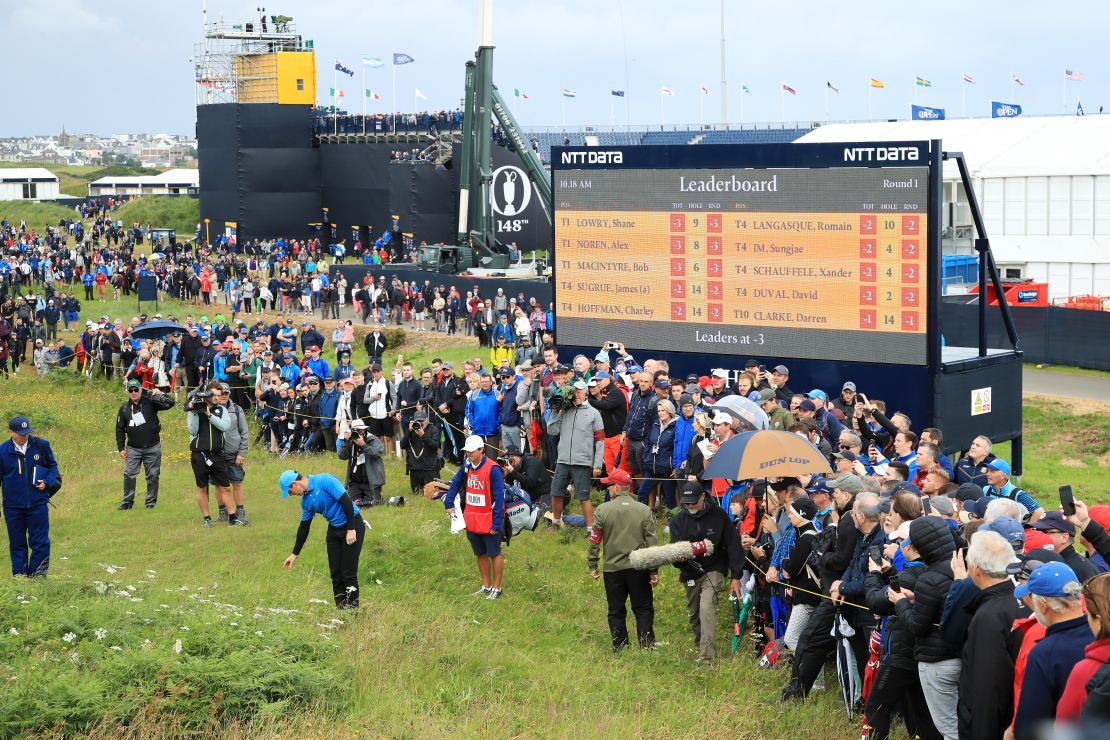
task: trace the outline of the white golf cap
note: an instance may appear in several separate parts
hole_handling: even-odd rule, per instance
[[[485,443],[483,438],[477,435],[470,435],[465,441],[463,449],[466,452],[472,452],[485,448]]]
[[[719,424],[723,424],[732,425],[732,417],[726,413],[718,411],[713,416],[710,423],[714,425]]]
[[[712,377],[718,378],[727,379],[729,374],[727,370],[722,368],[717,368],[712,370]]]

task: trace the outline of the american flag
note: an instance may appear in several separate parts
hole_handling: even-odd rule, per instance
[[[1012,81],[1016,83],[1021,86],[1025,86],[1023,80],[1019,77],[1017,73],[1013,73],[1012,77]]]
[[[975,80],[974,77],[968,74],[963,74],[963,82],[970,84],[975,84]]]
[[[1076,81],[1083,81],[1083,73],[1069,69],[1065,69],[1065,80]]]
[[[797,95],[796,90],[789,86],[784,83],[782,86],[782,90],[792,95]]]

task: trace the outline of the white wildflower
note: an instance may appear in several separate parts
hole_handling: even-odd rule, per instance
[[[71,661],[76,664],[79,663],[80,659],[77,651],[72,651],[68,656]]]
[[[177,639],[174,644],[173,649],[176,654],[180,654],[183,648],[181,639]]]
[[[324,600],[315,598],[309,598],[309,603],[323,604],[327,604],[328,602]]]
[[[324,633],[320,633],[320,636],[324,638],[324,639],[331,640],[331,637],[328,635]]]
[[[143,646],[147,647],[153,644],[152,643],[151,640],[147,639],[144,639]]]
[[[114,593],[118,596],[125,598],[131,598],[131,593],[125,590],[119,590]]]
[[[165,604],[160,604],[159,607],[161,609],[166,609],[170,608],[169,605]]]
[[[342,625],[346,623],[342,620],[337,618],[333,618],[329,620],[329,623],[335,625]]]
[[[122,647],[117,645],[112,645],[114,646],[110,646],[110,649],[117,652],[122,652],[123,648]]]
[[[102,640],[106,637],[107,633],[106,629],[101,627],[95,630],[94,634],[97,640]]]
[[[261,637],[263,636],[263,632],[261,630],[257,630],[256,632],[255,630],[255,635]]]
[[[186,626],[188,625],[184,625],[179,628],[183,631],[190,631],[190,627]]]
[[[135,586],[133,585],[129,585],[126,587],[128,591],[132,591],[133,592],[137,590]]]
[[[68,632],[63,635],[63,641],[67,643],[72,643],[78,636],[72,632]]]
[[[12,635],[19,635],[20,633],[18,629],[14,627],[10,628],[9,633]]]
[[[383,581],[379,579],[375,579],[376,586],[377,585],[382,585]],[[354,587],[348,587],[348,590],[356,590],[352,588]]]
[[[108,585],[100,581],[95,581],[95,588],[97,593],[102,595],[106,593],[108,589]]]
[[[133,603],[138,603],[143,601],[144,600],[140,597],[133,597],[129,600]]]
[[[230,622],[230,626],[236,627],[239,626],[237,622]]]

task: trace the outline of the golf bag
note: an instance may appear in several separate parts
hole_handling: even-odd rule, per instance
[[[506,544],[510,542],[512,537],[523,531],[534,531],[539,520],[540,510],[532,504],[531,497],[518,486],[514,486],[505,488],[503,539]]]

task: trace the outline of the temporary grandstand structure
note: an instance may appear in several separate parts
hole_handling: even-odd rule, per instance
[[[940,138],[946,151],[962,151],[968,164],[996,261],[1004,278],[1025,278],[1048,283],[1050,301],[1076,295],[1110,295],[1110,116],[1025,116],[1011,119],[968,119],[831,124],[822,126],[800,138],[799,143],[904,141]],[[943,229],[945,252],[973,254],[974,230],[966,196],[953,163],[945,163]]]

